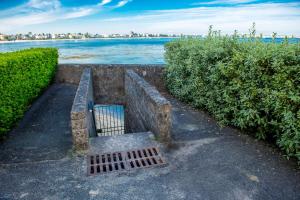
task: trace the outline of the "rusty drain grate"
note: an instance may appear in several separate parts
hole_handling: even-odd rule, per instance
[[[152,148],[148,148],[136,150],[127,151],[126,153],[127,163],[128,163],[130,168],[132,169],[137,168],[141,168],[153,166],[161,165],[165,164],[165,162],[159,153],[158,148],[154,147],[150,147]]]
[[[157,166],[166,164],[165,160],[162,157],[159,152],[158,148],[154,147],[150,147],[148,148],[140,149],[121,152],[117,152],[101,154],[91,155],[88,156],[88,175],[93,175],[106,173],[116,171],[128,170],[140,168],[144,168],[153,166]]]
[[[88,173],[89,175],[98,174],[114,171],[120,171],[125,169],[126,168],[125,165],[126,165],[123,153],[121,152],[116,152],[112,153],[107,153],[99,155],[89,155],[88,158]]]

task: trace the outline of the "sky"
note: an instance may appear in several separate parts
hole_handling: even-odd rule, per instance
[[[132,31],[142,33],[192,34],[198,34],[203,35],[207,33],[209,25],[213,25],[214,29],[220,30],[225,34],[232,34],[236,29],[240,33],[247,33],[253,22],[256,23],[257,32],[269,37],[274,31],[279,35],[284,35],[300,37],[300,0],[230,0],[180,0],[0,0],[0,32],[5,34],[16,33],[25,33],[29,32],[38,33],[67,33],[84,32],[105,34],[118,33],[124,34]]]

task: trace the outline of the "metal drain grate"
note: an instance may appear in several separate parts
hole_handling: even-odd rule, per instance
[[[91,175],[105,173],[115,171],[119,171],[124,170],[126,169],[126,165],[124,157],[125,157],[123,153],[121,152],[115,152],[113,153],[109,153],[98,155],[92,155],[88,156],[88,174]]]
[[[88,175],[93,175],[106,173],[115,171],[130,170],[140,168],[144,168],[154,166],[158,166],[166,164],[165,160],[162,157],[159,152],[158,148],[154,147],[150,147],[148,148],[127,151],[123,152],[117,152],[93,155],[88,155]]]
[[[154,147],[152,147],[150,148],[141,149],[137,150],[127,151],[126,156],[127,159],[126,160],[129,165],[129,166],[131,169],[136,168],[141,168],[153,166],[161,165],[165,164],[165,162],[159,153],[158,148]]]

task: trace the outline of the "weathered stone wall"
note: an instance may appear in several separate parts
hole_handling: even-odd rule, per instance
[[[91,68],[93,72],[93,83],[95,102],[100,104],[108,104],[112,103],[117,104],[126,104],[125,93],[124,89],[125,87],[125,70],[132,69],[160,91],[165,91],[165,87],[163,79],[163,73],[164,65],[142,65],[120,64],[60,64],[56,75],[56,82],[64,82],[74,84],[79,84],[80,78],[82,73],[85,68]]]
[[[95,102],[101,104],[125,104],[126,100],[125,101],[124,84],[124,72],[123,67],[115,66],[102,66],[100,67],[95,67],[93,68],[94,80],[93,82],[95,94]]]
[[[140,76],[132,70],[126,70],[125,79],[125,92],[126,96],[127,104],[126,110],[128,118],[127,123],[128,128],[134,132],[151,131],[155,134],[158,139],[164,142],[170,142],[171,116],[171,106],[170,102],[160,95],[156,88],[152,86],[148,83]]]
[[[89,136],[93,136],[96,134],[93,119],[92,112],[89,112],[89,108],[93,108],[93,102],[94,102],[93,98],[92,75],[92,70],[88,68],[83,70],[81,77],[74,100],[71,112],[71,120],[73,140],[73,145],[76,150],[87,150],[88,146]]]

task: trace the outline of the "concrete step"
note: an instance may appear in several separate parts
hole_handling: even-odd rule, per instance
[[[133,133],[115,136],[108,136],[96,137],[90,138],[90,143],[89,154],[97,154],[109,152],[125,151],[133,149],[136,149],[148,147],[159,147],[160,145],[155,139],[154,134],[151,132],[141,132],[139,133]]]

